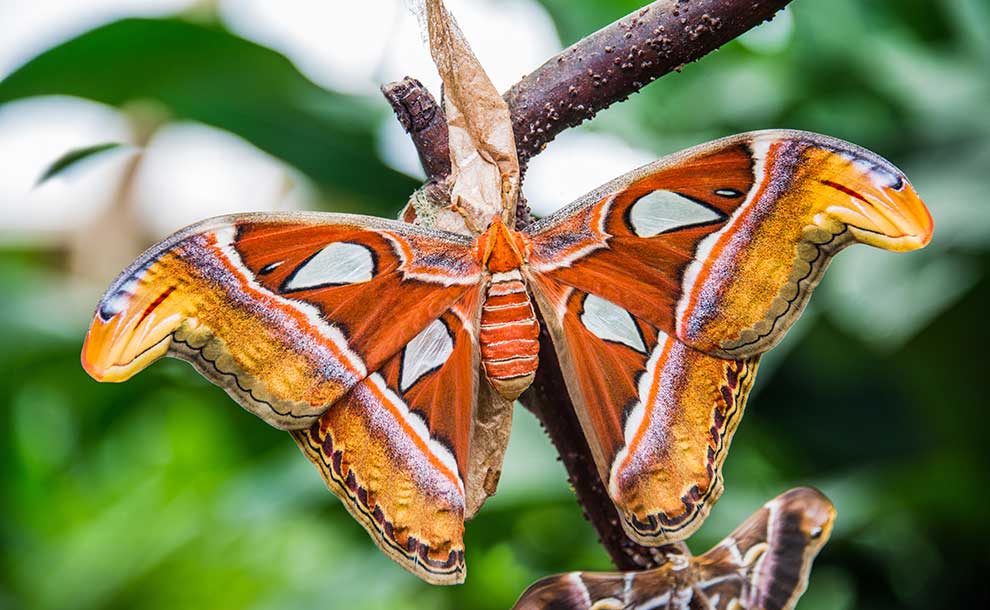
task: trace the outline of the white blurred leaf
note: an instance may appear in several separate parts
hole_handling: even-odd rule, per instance
[[[154,236],[165,236],[191,223],[213,216],[231,213],[312,207],[311,196],[303,178],[294,174],[284,164],[233,134],[196,123],[176,123],[159,130],[149,143],[137,177],[133,195],[136,208]]]
[[[36,242],[39,237],[54,237],[81,225],[108,206],[127,164],[126,155],[108,155],[93,159],[85,172],[76,172],[62,180],[51,180],[37,186],[38,179],[65,151],[107,142],[131,142],[132,130],[126,118],[119,112],[101,104],[68,97],[53,96],[27,99],[0,106],[0,242],[23,241]]]
[[[621,175],[656,159],[656,155],[651,152],[632,147],[616,136],[591,131],[586,127],[579,127],[564,132],[542,153],[531,160],[526,174],[525,193],[533,213],[538,216],[545,216],[592,190]]]

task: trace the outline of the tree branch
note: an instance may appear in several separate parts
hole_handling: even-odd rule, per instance
[[[525,77],[505,94],[512,115],[514,131],[521,165],[540,152],[561,131],[577,125],[616,102],[624,100],[650,82],[705,55],[771,17],[792,0],[658,0],[579,41]]]
[[[648,83],[703,56],[769,18],[792,0],[658,0],[572,45],[516,84],[504,96],[509,106],[521,166],[544,149],[557,134],[594,116],[597,112],[629,97]],[[684,544],[653,548],[638,545],[626,536],[617,513],[601,481],[564,384],[563,376],[543,320],[539,368],[533,384],[519,399],[541,421],[563,461],[578,500],[616,566],[624,570],[647,569],[665,563],[665,553],[684,553]],[[451,170],[446,125],[441,107],[418,81],[408,78],[382,88],[404,128],[410,133],[431,184],[442,183]],[[522,227],[529,222],[529,211],[521,195],[517,219]]]
[[[401,125],[410,136],[416,148],[422,165],[429,179],[441,180],[451,172],[451,164],[449,154],[447,126],[443,110],[420,81],[407,76],[403,80],[381,86],[381,91],[391,105]]]
[[[627,98],[658,78],[702,57],[757,25],[770,19],[792,0],[658,0],[579,41],[544,64],[512,87],[504,96],[509,106],[521,165],[540,152],[561,132],[591,118],[599,111]],[[419,81],[408,78],[381,88],[403,126],[413,139],[429,179],[442,180],[450,171],[446,126],[442,109]]]

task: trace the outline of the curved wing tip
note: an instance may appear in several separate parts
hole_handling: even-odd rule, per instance
[[[91,354],[90,341],[90,335],[88,331],[80,352],[80,360],[82,367],[90,377],[97,381],[103,381],[104,373],[103,368],[98,366],[94,358],[94,354]]]
[[[832,501],[821,491],[816,488],[808,486],[804,486],[791,489],[774,498],[771,502],[786,503],[790,505],[799,506],[801,511],[807,515],[829,523],[835,519],[837,511]]]
[[[782,493],[778,498],[785,499],[804,499],[817,502],[826,503],[831,505],[831,502],[825,494],[817,488],[809,486],[802,486],[790,489]]]
[[[116,383],[125,381],[166,354],[171,343],[171,334],[167,334],[153,342],[140,343],[136,346],[125,341],[118,341],[113,332],[101,332],[105,330],[96,326],[101,322],[97,317],[88,332],[81,351],[80,361],[83,368],[95,381]],[[121,363],[118,358],[125,357],[126,362]]]
[[[930,212],[904,173],[891,162],[875,153],[852,143],[826,136],[802,132],[793,136],[809,145],[810,151],[801,155],[795,169],[815,181],[822,189],[825,211],[847,225],[855,237],[863,243],[894,251],[908,251],[925,247],[932,238],[934,223]]]

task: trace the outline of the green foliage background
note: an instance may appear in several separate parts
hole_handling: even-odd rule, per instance
[[[726,493],[690,546],[698,552],[718,540],[764,501],[793,485],[816,484],[835,501],[840,515],[833,538],[817,562],[803,609],[986,607],[987,475],[987,323],[990,271],[990,7],[984,0],[795,1],[793,35],[781,46],[736,41],[601,115],[591,124],[659,154],[731,133],[773,127],[809,129],[855,141],[888,157],[907,172],[937,219],[934,242],[923,252],[897,256],[860,247],[839,256],[804,319],[762,370],[726,466]],[[178,361],[161,362],[124,385],[98,385],[84,374],[77,359],[91,303],[67,299],[65,260],[58,250],[0,249],[0,608],[506,608],[532,580],[559,571],[610,567],[574,500],[551,448],[528,413],[520,408],[500,492],[467,528],[468,582],[459,588],[429,588],[381,555],[285,435],[260,423]],[[233,132],[308,174],[325,194],[326,208],[393,215],[416,183],[382,164],[375,152],[374,129],[389,112],[382,99],[349,96],[315,87],[279,54],[229,34],[219,25],[175,19],[119,21],[52,48],[0,83],[0,104],[34,95],[69,94],[117,105],[148,98],[161,102],[175,118],[198,120]],[[544,0],[566,45],[638,7],[639,0]]]

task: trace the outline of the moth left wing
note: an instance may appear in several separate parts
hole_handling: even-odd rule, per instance
[[[612,302],[534,273],[529,282],[551,336],[579,419],[603,481],[629,535],[644,544],[655,545],[685,539],[700,525],[722,491],[721,467],[755,377],[758,357],[726,360],[693,349]]]
[[[834,507],[824,495],[812,488],[798,488],[787,491],[768,502],[721,542],[703,555],[696,557],[671,553],[668,562],[659,568],[638,572],[593,573],[576,572],[545,578],[529,587],[514,606],[515,610],[640,610],[663,608],[674,610],[792,610],[806,588],[813,560],[829,538],[835,516]]]
[[[612,302],[698,350],[726,358],[744,358],[764,352],[779,341],[802,310],[832,256],[848,244],[859,242],[901,252],[927,245],[932,233],[932,217],[904,175],[886,160],[853,144],[813,133],[779,130],[740,134],[705,144],[660,160],[613,181],[525,230],[532,240],[527,265],[537,273]]]
[[[873,153],[834,138],[798,131],[765,131],[737,135],[683,151],[624,176],[527,228],[526,273],[564,369],[570,393],[598,467],[630,535],[647,545],[682,539],[697,527],[721,492],[720,467],[751,384],[759,356],[781,339],[803,308],[833,254],[855,241],[893,250],[911,250],[928,243],[933,225],[927,210],[901,171]]]
[[[475,288],[414,338],[382,368],[365,378],[307,429],[291,432],[304,453],[317,468],[331,491],[341,499],[351,514],[365,527],[374,541],[388,556],[419,577],[434,584],[462,583],[465,575],[463,536],[464,520],[471,503],[481,504],[472,485],[470,446],[474,425],[474,406],[478,385],[479,357],[475,341],[480,289]]]
[[[111,285],[97,308],[82,352],[83,367],[99,381],[123,381],[168,353],[191,362],[202,374],[227,391],[241,405],[274,426],[285,429],[305,428],[365,377],[381,366],[480,282],[480,270],[467,237],[422,229],[400,222],[353,215],[311,213],[239,214],[208,220],[185,229],[148,250]]]

